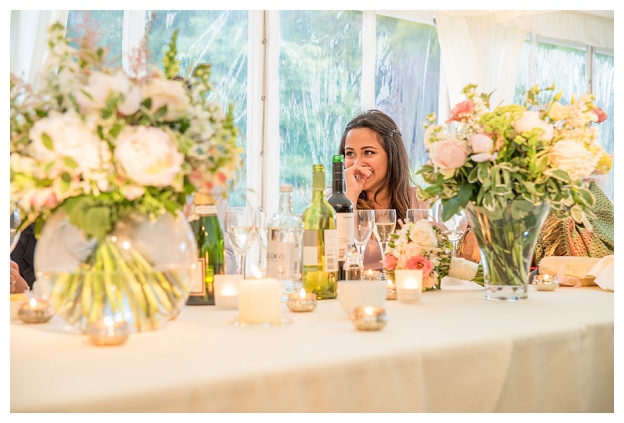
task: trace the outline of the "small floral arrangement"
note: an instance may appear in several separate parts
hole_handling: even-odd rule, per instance
[[[106,51],[88,37],[80,40],[80,48],[73,48],[65,35],[65,27],[57,23],[50,27],[48,41],[50,49],[36,91],[11,74],[10,157],[10,180],[12,208],[19,208],[25,215],[24,224],[37,220],[37,229],[57,208],[66,209],[73,223],[88,236],[102,239],[113,227],[117,220],[135,211],[154,216],[183,209],[188,194],[220,187],[226,188],[233,183],[240,164],[241,149],[236,142],[239,132],[233,121],[232,107],[225,114],[217,101],[208,101],[210,68],[207,64],[198,65],[186,82],[179,74],[179,63],[176,59],[176,31],[163,60],[164,71],[156,67],[148,68],[144,61],[145,50],[135,57],[135,76],[129,76],[120,69],[111,69],[105,65]]]
[[[470,280],[483,284],[477,276],[478,265],[467,260],[452,258],[453,245],[443,233],[441,229],[426,219],[422,219],[415,222],[407,221],[400,229],[393,233],[384,253],[383,264],[384,270],[392,275],[395,270],[412,269],[422,269],[422,290],[440,290],[442,278],[450,274],[455,277]],[[467,266],[475,272],[467,272],[459,268]]]
[[[586,93],[566,106],[560,103],[561,91],[545,104],[541,105],[537,95],[543,91],[554,91],[554,86],[541,90],[536,86],[527,91],[525,105],[502,105],[490,110],[490,95],[477,92],[475,84],[468,84],[463,90],[466,100],[456,105],[446,123],[456,123],[454,134],[435,122],[435,114],[428,114],[424,142],[430,160],[418,172],[429,186],[419,189],[418,195],[421,200],[443,200],[443,219],[447,220],[470,202],[491,211],[505,208],[508,201],[520,198],[534,204],[546,201],[558,215],[570,214],[578,223],[585,220],[585,210],[594,204],[593,196],[581,181],[593,173],[607,173],[611,166],[611,158],[598,143],[598,129],[591,124],[604,121],[608,116],[594,104],[594,96]]]

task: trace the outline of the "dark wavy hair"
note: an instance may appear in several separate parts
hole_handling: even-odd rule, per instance
[[[390,196],[390,208],[396,209],[397,219],[405,219],[407,210],[410,206],[410,189],[413,183],[407,152],[404,145],[400,131],[392,118],[379,110],[371,109],[361,113],[351,120],[346,126],[340,142],[339,153],[344,156],[346,136],[350,130],[358,128],[367,128],[377,133],[377,139],[388,156],[388,169],[385,182],[374,194],[372,199],[369,199],[366,192],[362,191],[359,196],[356,208],[361,209],[374,209],[373,202],[384,188],[388,188]]]

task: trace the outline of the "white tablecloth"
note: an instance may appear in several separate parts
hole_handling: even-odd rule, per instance
[[[560,288],[553,292],[530,291],[529,299],[517,302],[486,301],[482,287],[470,283],[424,294],[420,305],[386,301],[388,324],[379,332],[358,332],[335,300],[320,301],[313,313],[283,313],[295,321],[284,327],[235,327],[227,322],[239,313],[235,310],[219,310],[209,306],[185,306],[178,318],[156,332],[132,334],[125,345],[114,347],[96,347],[86,336],[68,332],[63,321],[56,316],[47,324],[39,325],[10,322],[10,412],[614,412],[614,294],[596,287]]]

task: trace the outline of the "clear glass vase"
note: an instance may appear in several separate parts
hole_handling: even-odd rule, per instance
[[[179,212],[175,215],[165,213],[153,220],[142,214],[136,214],[118,221],[112,231],[100,242],[86,239],[82,231],[71,224],[65,212],[59,210],[46,223],[38,240],[35,255],[36,289],[49,300],[57,315],[84,332],[92,322],[102,321],[106,315],[116,321],[125,321],[132,332],[155,330],[178,315],[188,296],[197,259],[197,245],[192,232],[183,214]]]
[[[550,210],[550,205],[546,201],[536,205],[524,200],[515,200],[507,203],[505,208],[492,211],[469,203],[466,209],[467,215],[477,241],[481,255],[481,262],[483,266],[485,294],[487,299],[496,300],[519,300],[528,298],[528,283],[533,254],[538,234]]]

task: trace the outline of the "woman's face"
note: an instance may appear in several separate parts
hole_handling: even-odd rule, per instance
[[[363,190],[374,192],[377,188],[383,184],[386,178],[388,166],[388,158],[387,154],[377,138],[377,133],[370,129],[366,128],[355,128],[348,132],[345,139],[345,169],[355,165],[369,168],[372,174],[365,182]]]

